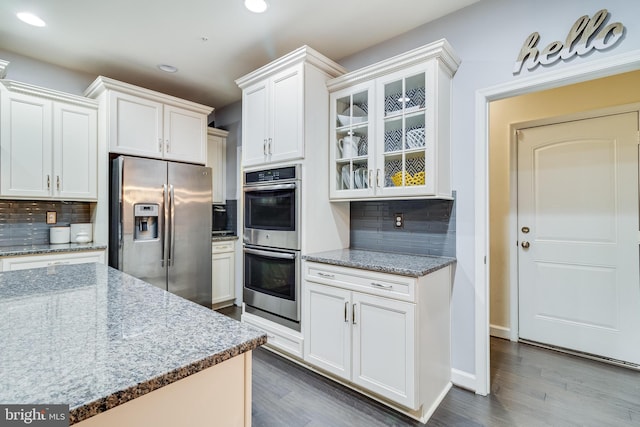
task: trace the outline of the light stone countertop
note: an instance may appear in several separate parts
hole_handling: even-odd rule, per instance
[[[308,261],[340,266],[363,269],[373,271],[413,277],[420,277],[428,274],[455,263],[456,258],[444,257],[426,256],[392,253],[380,252],[356,249],[342,249],[304,255],[302,258]]]
[[[42,255],[85,251],[96,250],[103,250],[107,248],[106,245],[91,242],[87,243],[79,243],[57,244],[52,245],[48,244],[24,246],[12,246],[0,247],[0,257],[30,255]]]
[[[70,420],[73,424],[265,344],[267,338],[263,332],[104,265],[96,263],[58,266],[0,273],[0,403],[35,404],[68,403],[70,407]]]

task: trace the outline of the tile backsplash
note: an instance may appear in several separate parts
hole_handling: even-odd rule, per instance
[[[362,249],[378,251],[422,255],[444,256],[455,257],[455,200],[394,200],[390,201],[373,201],[351,202],[351,213],[350,248],[355,249]],[[394,228],[395,213],[402,213],[404,218],[404,228]]]
[[[56,225],[67,225],[71,223],[86,223],[91,222],[91,215],[92,203],[84,202],[38,201],[6,200],[0,200],[0,246],[29,246],[49,243],[49,227]],[[46,211],[55,211],[57,215],[57,224],[46,224]]]

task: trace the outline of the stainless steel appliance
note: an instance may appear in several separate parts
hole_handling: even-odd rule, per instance
[[[228,231],[227,222],[228,217],[226,205],[212,205],[212,232],[224,232]]]
[[[250,172],[246,172],[244,178],[244,227],[243,240],[245,244],[300,250],[300,169],[299,165],[275,169]]]
[[[244,176],[244,220],[243,241],[244,279],[243,298],[246,311],[258,315],[296,330],[300,329],[300,170],[300,165],[262,171],[246,172]]]
[[[209,232],[211,228],[211,168],[202,166],[124,156],[120,156],[112,161],[109,265],[168,291],[205,306],[211,306],[211,238]]]

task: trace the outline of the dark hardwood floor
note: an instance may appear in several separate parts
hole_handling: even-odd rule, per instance
[[[532,346],[495,338],[491,338],[491,395],[484,397],[454,386],[429,421],[427,426],[562,426],[640,426],[640,373],[635,371]],[[253,366],[253,426],[276,427],[328,426],[332,427],[371,426],[420,426],[423,425],[351,390],[310,371],[263,348],[254,351]],[[238,308],[219,310],[235,318],[240,318]]]

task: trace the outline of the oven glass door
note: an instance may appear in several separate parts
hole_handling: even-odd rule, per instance
[[[250,306],[296,322],[300,322],[299,294],[300,272],[300,251],[276,251],[259,247],[245,246],[244,251],[244,287],[243,296],[245,304]]]
[[[295,184],[280,185],[257,187],[245,187],[245,228],[265,230],[282,231],[296,231],[296,193]]]
[[[244,271],[245,288],[285,300],[296,301],[296,254],[292,253],[261,250],[245,248]]]

